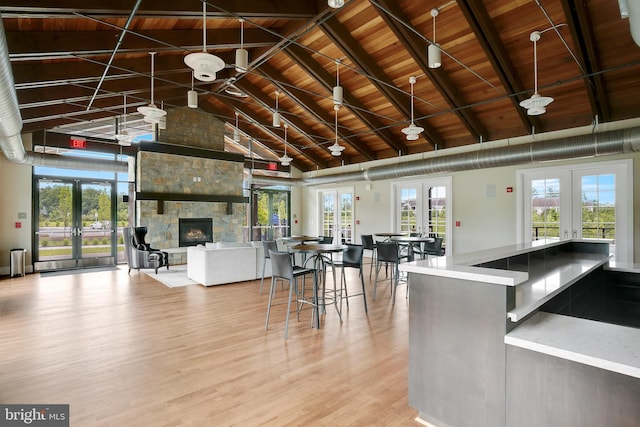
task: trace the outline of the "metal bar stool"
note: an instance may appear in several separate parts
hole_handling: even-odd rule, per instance
[[[289,294],[287,304],[287,311],[285,325],[284,338],[286,339],[288,335],[288,329],[291,306],[294,290],[296,297],[296,303],[311,304],[313,308],[312,321],[318,329],[320,328],[318,311],[317,284],[316,270],[312,268],[294,267],[289,253],[285,252],[270,251],[270,256],[272,268],[272,275],[269,299],[265,327],[265,329],[268,329],[270,314],[270,310],[273,304],[273,299],[275,292],[276,284],[276,280],[280,279],[288,281],[289,285]],[[310,301],[299,298],[298,282],[297,278],[306,276],[308,274],[313,274],[313,299]],[[300,313],[298,307],[296,312]]]
[[[333,267],[341,267],[340,310],[342,312],[342,298],[346,299],[347,309],[349,306],[349,298],[362,295],[364,303],[365,313],[368,313],[365,284],[364,282],[362,269],[363,261],[363,253],[364,249],[362,245],[347,244],[347,251],[343,252],[342,259],[333,263]],[[345,272],[345,268],[354,268],[358,269],[358,273],[361,281],[362,291],[359,293],[349,295],[348,293]]]

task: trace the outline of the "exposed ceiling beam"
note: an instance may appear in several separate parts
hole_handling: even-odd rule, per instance
[[[324,23],[321,28],[332,41],[359,68],[364,71],[370,82],[389,102],[398,111],[409,121],[411,118],[410,108],[406,96],[399,91],[381,82],[391,82],[392,80],[384,71],[365,51],[335,17],[333,17]],[[414,120],[416,125],[424,128],[424,137],[434,146],[444,147],[445,143],[443,138],[427,120],[421,119]],[[414,106],[415,116],[419,117],[427,115]]]
[[[611,119],[611,112],[602,75],[597,72],[601,69],[595,49],[596,44],[594,35],[592,30],[593,26],[587,5],[582,2],[576,2],[573,0],[561,0],[564,12],[567,17],[567,22],[576,51],[577,58],[582,68],[582,74],[589,76],[585,81],[586,90],[592,109],[594,117],[596,115],[605,123]]]
[[[6,32],[7,42],[11,49],[10,57],[12,61],[35,59],[39,60],[68,58],[80,56],[98,56],[109,55],[115,47],[117,38],[122,31],[116,30],[90,31],[48,31],[28,32],[10,31]],[[146,53],[150,51],[176,51],[184,55],[192,51],[202,50],[202,30],[155,30],[137,31],[128,30],[119,51],[120,54],[133,53]],[[240,48],[240,42],[238,30],[234,29],[207,30],[207,49],[212,52]],[[272,46],[281,39],[258,28],[249,28],[244,31],[244,47],[248,49]]]
[[[275,84],[277,85],[280,90],[287,93],[288,97],[311,115],[312,119],[327,126],[329,132],[335,132],[335,130],[330,124],[333,120],[333,116],[323,109],[319,107],[318,103],[310,96],[302,91],[298,90],[294,85],[288,82],[284,82],[282,74],[277,70],[268,64],[263,64],[260,68],[261,72]],[[339,138],[349,145],[361,154],[368,160],[374,160],[376,157],[374,152],[367,148],[366,144],[362,143],[358,143],[358,138],[350,132],[342,128],[339,132]],[[305,122],[300,121],[302,125]],[[310,128],[308,133],[311,134]]]
[[[370,129],[373,129],[383,142],[395,151],[404,154],[408,154],[408,148],[401,139],[392,132],[376,117],[372,115],[362,113],[368,110],[365,105],[346,91],[343,98],[346,105],[342,106],[347,108],[351,105],[350,111],[355,116]],[[334,82],[333,76],[326,71],[322,66],[312,59],[309,53],[304,49],[296,45],[290,45],[284,51],[302,68],[331,94]]]
[[[14,17],[45,18],[75,17],[77,13],[108,17],[119,17],[128,16],[132,6],[131,1],[121,0],[111,0],[105,8],[105,0],[86,0],[79,2],[71,0],[56,1],[54,5],[43,4],[40,0],[8,0],[3,2],[1,7],[3,15]],[[207,16],[212,18],[216,17],[229,18],[229,13],[240,15],[246,18],[297,19],[305,20],[317,15],[317,8],[315,2],[303,2],[296,0],[235,0],[231,2],[223,0],[207,0],[208,7]],[[153,0],[142,4],[136,16],[140,18],[155,18],[190,19],[202,17],[202,7],[200,2],[190,1],[176,2],[172,0]]]
[[[473,140],[478,141],[480,137],[488,138],[488,131],[471,109],[464,108],[468,103],[451,79],[448,74],[442,67],[435,69],[429,68],[425,53],[426,47],[424,41],[417,34],[398,22],[398,20],[409,24],[409,19],[395,1],[383,0],[377,0],[382,6],[393,15],[393,17],[383,11],[378,10],[381,17],[422,70],[442,96],[458,118],[468,130]]]
[[[470,26],[476,38],[481,45],[499,79],[509,94],[517,94],[509,97],[523,125],[525,132],[530,132],[532,128],[543,129],[541,120],[527,115],[525,110],[518,104],[529,97],[523,91],[524,85],[522,84],[496,29],[485,7],[479,2],[472,0],[457,0],[456,3]]]
[[[232,115],[234,115],[234,111],[238,111],[241,115],[250,119],[249,123],[251,130],[243,130],[265,147],[272,151],[277,158],[281,157],[284,150],[284,141],[281,136],[275,132],[270,127],[259,125],[260,121],[256,120],[254,117],[255,112],[246,104],[238,100],[233,99],[229,99],[218,94],[214,94],[211,98],[215,99],[216,103],[208,102],[211,110],[220,108],[219,103],[223,104],[225,109],[229,109]],[[293,158],[292,165],[301,170],[309,170],[309,165],[304,163],[302,159],[314,165],[318,164],[316,159],[310,158],[306,150],[301,150],[288,142],[288,154]],[[259,138],[255,136],[256,131],[264,136],[264,138]]]
[[[286,121],[300,134],[304,136],[308,143],[302,149],[297,148],[298,152],[314,163],[319,167],[323,168],[327,167],[327,162],[313,153],[318,150],[326,151],[319,146],[317,141],[313,140],[309,135],[311,132],[307,125],[300,119],[291,115],[286,115]],[[254,102],[266,110],[271,114],[271,99],[267,96],[258,88],[252,85],[245,79],[237,82],[237,86],[244,92],[251,96]],[[280,140],[282,139],[279,134],[274,131],[270,126],[263,126],[268,129],[268,133],[274,136]],[[261,123],[261,120],[256,120],[256,123]],[[286,114],[281,113],[284,118]]]

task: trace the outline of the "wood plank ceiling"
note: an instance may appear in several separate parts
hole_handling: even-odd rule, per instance
[[[637,117],[640,110],[640,48],[632,40],[628,20],[622,20],[617,0],[538,0],[528,1],[498,0],[419,1],[413,0],[347,0],[342,9],[330,9],[325,1],[269,0],[207,1],[206,50],[222,58],[226,65],[213,83],[195,82],[200,108],[228,123],[227,132],[232,137],[237,115],[242,136],[240,144],[228,144],[231,150],[247,152],[250,140],[254,154],[273,161],[284,154],[284,129],[271,126],[277,90],[280,116],[288,125],[288,154],[298,169],[307,171],[542,132]],[[126,96],[128,104],[127,126],[133,131],[147,132],[134,109],[151,101],[149,52],[155,52],[154,102],[163,108],[186,107],[192,72],[183,61],[186,54],[203,50],[202,1],[136,0],[11,0],[1,2],[0,8],[25,132],[55,129],[112,136]],[[539,94],[555,98],[543,115],[531,116],[518,104],[533,95],[534,77],[532,30],[543,33],[537,44]],[[336,140],[335,115],[332,91],[338,72],[345,99],[338,113],[337,142],[346,148],[338,158],[327,150]],[[401,131],[411,123],[410,77],[415,75],[414,122],[425,130],[417,140],[409,141]],[[235,72],[235,49],[240,48],[240,17],[244,20],[243,46],[249,51],[249,72]],[[442,67],[429,69],[426,49],[433,40],[442,48]],[[435,32],[431,9],[438,9]],[[248,96],[229,95],[234,90]]]

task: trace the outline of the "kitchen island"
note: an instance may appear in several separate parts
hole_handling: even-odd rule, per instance
[[[609,251],[607,242],[566,240],[534,245],[518,245],[451,257],[434,257],[401,265],[400,270],[408,273],[410,299],[409,338],[409,403],[419,411],[419,421],[439,427],[489,426],[594,425],[637,426],[640,419],[640,333],[633,317],[628,325],[619,310],[614,298],[608,298],[612,279],[620,280],[609,267]],[[639,277],[633,269],[620,274]]]

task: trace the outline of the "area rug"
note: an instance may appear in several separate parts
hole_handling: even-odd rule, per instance
[[[148,276],[163,283],[168,287],[172,288],[198,284],[187,277],[187,269],[186,265],[176,265],[170,267],[168,271],[165,267],[160,268],[157,274],[153,271],[144,271]]]

